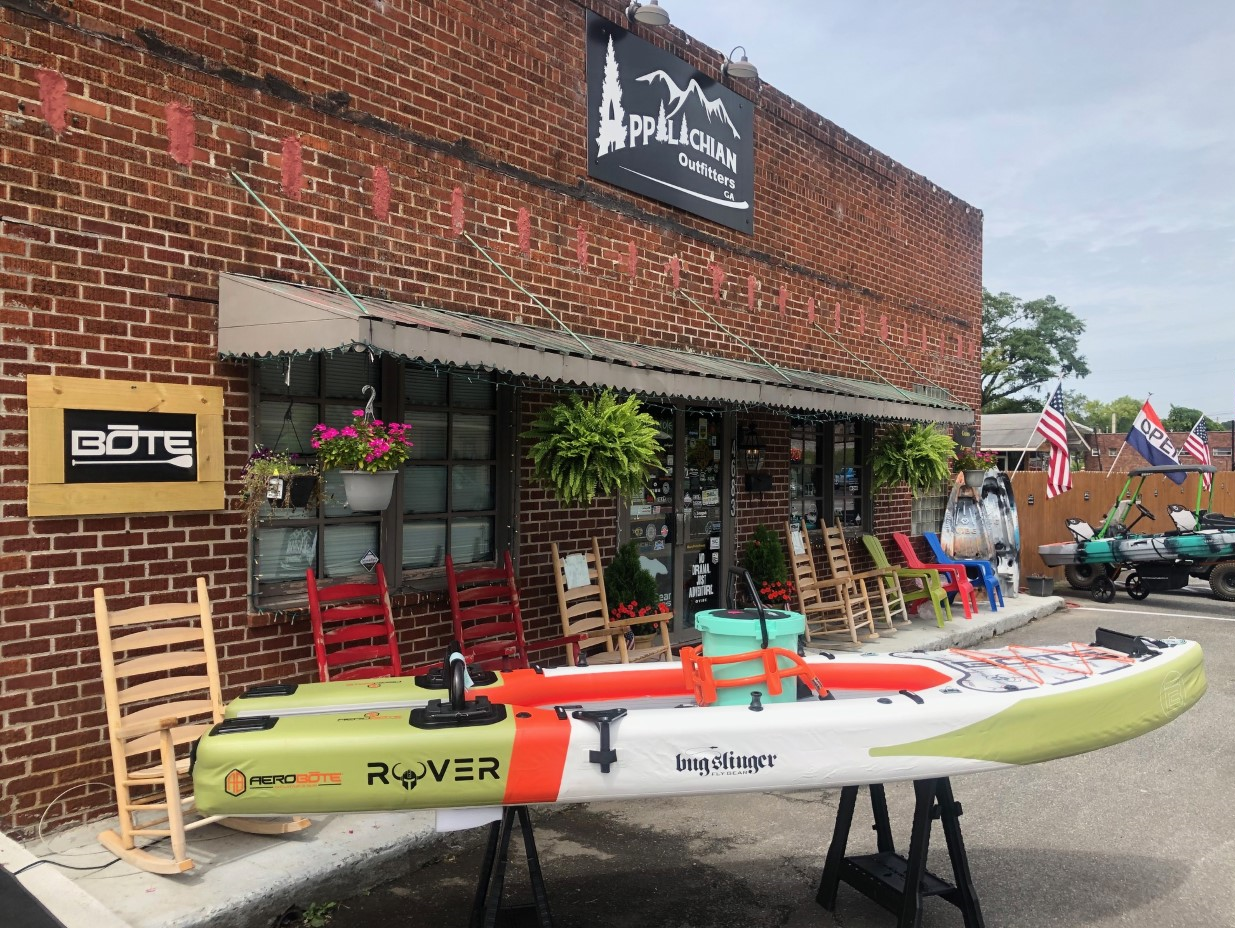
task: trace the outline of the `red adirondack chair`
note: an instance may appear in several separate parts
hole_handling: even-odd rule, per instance
[[[958,593],[966,620],[970,619],[978,608],[977,592],[969,580],[964,565],[925,563],[920,560],[908,535],[894,532],[892,536],[906,562],[906,566],[916,569],[928,569],[938,571],[945,591]]]

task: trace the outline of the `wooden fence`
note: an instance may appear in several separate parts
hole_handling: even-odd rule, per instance
[[[1073,540],[1063,521],[1067,518],[1082,518],[1098,529],[1128,479],[1126,474],[1114,473],[1110,477],[1098,472],[1073,473],[1073,489],[1053,499],[1046,499],[1046,472],[1019,472],[1011,474],[1015,494],[1021,534],[1021,577],[1040,573],[1063,580],[1063,567],[1047,568],[1037,553],[1038,545]],[[1189,475],[1182,487],[1160,475],[1153,475],[1146,480],[1141,496],[1142,503],[1157,517],[1154,522],[1144,518],[1135,530],[1145,532],[1162,532],[1175,530],[1166,508],[1169,503],[1178,503],[1190,509],[1195,505],[1198,476]],[[1211,507],[1206,493],[1202,505],[1214,512],[1235,514],[1235,473],[1221,472],[1215,475]],[[1134,509],[1125,521],[1129,524],[1138,515]]]

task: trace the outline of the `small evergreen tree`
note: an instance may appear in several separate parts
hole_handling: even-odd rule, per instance
[[[641,565],[637,542],[631,541],[618,548],[614,559],[604,570],[606,596],[611,609],[634,603],[636,609],[643,607],[655,608],[659,600],[656,582],[652,574]]]
[[[755,529],[751,539],[747,542],[742,559],[742,566],[751,574],[762,601],[767,604],[780,605],[789,603],[795,587],[788,580],[788,572],[783,549],[779,535],[766,525],[760,524]]]
[[[752,537],[747,543],[743,555],[742,564],[751,574],[757,585],[769,582],[784,582],[788,576],[786,563],[780,538],[768,525],[760,524],[755,529]]]
[[[659,595],[655,578],[641,563],[637,541],[633,540],[618,548],[614,559],[604,571],[604,577],[607,601],[613,619],[632,618],[664,611],[660,608]],[[631,626],[631,633],[638,635],[652,634],[656,628],[654,623]]]

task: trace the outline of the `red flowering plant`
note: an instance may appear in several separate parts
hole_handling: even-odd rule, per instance
[[[768,605],[789,605],[793,600],[796,591],[793,582],[785,579],[784,581],[765,581],[759,585],[758,591],[761,601]]]
[[[986,471],[995,465],[997,458],[996,452],[990,451],[984,451],[966,447],[958,447],[957,455],[950,464],[953,474],[960,474],[966,471],[979,470]]]
[[[657,615],[668,614],[672,611],[663,603],[658,603],[654,606],[642,606],[633,600],[628,603],[622,603],[615,607],[610,606],[610,616],[613,621]],[[653,634],[656,630],[656,625],[652,623],[632,625],[629,632],[633,635],[642,635]]]
[[[314,427],[311,445],[317,452],[319,466],[324,470],[335,469],[374,472],[395,470],[410,456],[412,445],[410,438],[411,426],[403,423],[391,422],[368,418],[363,410],[354,410],[352,423],[342,428],[319,424]]]

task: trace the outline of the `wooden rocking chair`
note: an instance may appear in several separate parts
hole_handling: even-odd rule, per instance
[[[618,620],[611,619],[604,583],[604,573],[597,539],[592,538],[590,550],[562,557],[557,542],[551,544],[553,567],[563,633],[577,639],[568,652],[568,663],[624,663],[669,660],[673,657],[668,628],[673,618],[672,613]],[[627,643],[626,633],[632,626],[654,624],[657,628],[650,643]]]
[[[197,579],[196,598],[186,603],[153,604],[109,612],[103,589],[94,590],[97,629],[119,818],[119,833],[110,829],[100,833],[97,840],[112,853],[141,870],[162,874],[180,873],[196,866],[187,851],[186,832],[213,822],[253,834],[281,834],[305,829],[311,822],[304,818],[276,819],[205,817],[185,822],[194,812],[192,794],[182,795],[181,784],[189,769],[188,747],[224,716],[209,599],[204,578]],[[170,857],[158,855],[135,843],[138,837],[170,840]]]
[[[894,574],[881,568],[860,572],[854,571],[849,555],[847,539],[840,524],[830,527],[825,524],[823,528],[826,554],[833,580],[842,581],[847,580],[861,587],[855,594],[865,597],[872,610],[876,607],[871,601],[871,585],[876,591],[880,610],[887,627],[885,634],[895,634],[896,630],[893,617],[898,611],[907,625],[910,621],[899,581]],[[886,580],[894,585],[894,593],[890,596]]]
[[[785,526],[791,570],[798,598],[799,610],[806,618],[805,637],[807,643],[812,643],[816,638],[829,639],[848,637],[852,646],[859,647],[862,641],[871,641],[879,639],[864,586],[851,580],[839,581],[834,577],[826,581],[818,580],[809,534],[786,522]],[[861,628],[870,632],[859,639],[858,632]],[[829,599],[823,596],[825,590],[830,593]]]

